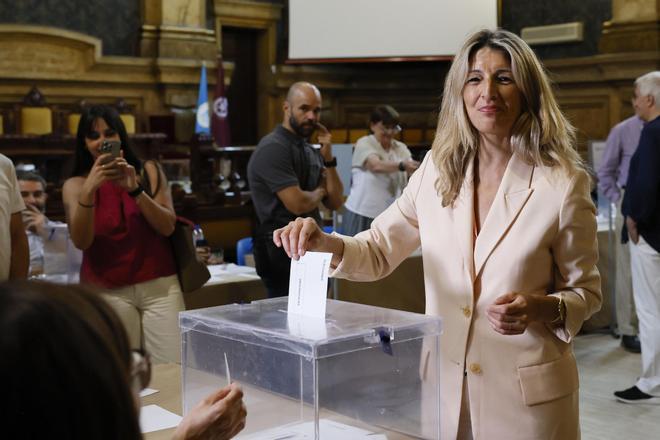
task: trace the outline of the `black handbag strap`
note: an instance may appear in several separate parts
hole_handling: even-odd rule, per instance
[[[161,184],[161,174],[163,171],[161,165],[156,160],[149,159],[144,162],[142,168],[140,175],[141,184],[147,194],[152,197],[159,192]],[[153,191],[151,187],[151,182],[149,178],[149,175],[146,169],[146,164],[150,162],[153,163],[156,169],[157,173],[157,177],[156,186]]]

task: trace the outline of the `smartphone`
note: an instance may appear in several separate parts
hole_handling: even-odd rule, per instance
[[[99,150],[101,154],[111,153],[112,159],[119,157],[120,153],[121,146],[121,142],[116,140],[104,140]]]

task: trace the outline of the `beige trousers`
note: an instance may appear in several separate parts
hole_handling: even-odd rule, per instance
[[[118,314],[127,331],[130,342],[132,348],[144,348],[149,352],[154,363],[180,362],[181,342],[178,323],[178,313],[184,310],[184,302],[177,275],[167,276],[129,286],[104,292],[104,296],[108,302]]]

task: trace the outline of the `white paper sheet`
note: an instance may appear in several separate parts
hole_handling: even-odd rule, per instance
[[[239,282],[249,280],[256,280],[260,279],[256,273],[256,269],[253,267],[243,266],[239,266],[233,263],[227,263],[229,264],[211,265],[207,266],[212,278],[205,284],[210,285],[235,282]]]
[[[160,391],[155,389],[150,388],[146,388],[141,391],[140,390],[139,396],[141,397],[145,397],[156,393]]]
[[[256,274],[256,269],[252,267],[246,266],[240,266],[233,263],[223,263],[225,264],[211,265],[207,266],[207,267],[212,275],[216,274],[220,276],[221,275],[236,274]]]
[[[183,417],[166,410],[158,405],[148,405],[142,407],[140,413],[140,424],[142,433],[147,433],[175,427],[179,424]]]
[[[332,256],[332,253],[310,252],[306,252],[305,255],[298,260],[292,260],[290,275],[288,307],[288,313],[325,319],[329,268]]]
[[[293,440],[314,439],[314,426],[313,422],[305,422],[265,430],[246,436],[238,436],[243,440]],[[325,419],[319,420],[319,428],[324,438],[332,439],[351,440],[386,440],[386,436],[331,420]]]

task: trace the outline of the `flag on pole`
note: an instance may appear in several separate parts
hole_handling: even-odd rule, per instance
[[[196,112],[196,118],[195,133],[197,134],[201,133],[210,134],[210,128],[209,111],[207,90],[208,90],[206,71],[205,65],[203,62],[202,66],[199,86],[197,107]]]
[[[218,58],[217,77],[214,93],[213,110],[211,118],[211,124],[212,132],[216,145],[220,147],[224,147],[230,145],[230,131],[228,119],[228,101],[225,94],[224,75],[224,70],[221,57]]]

